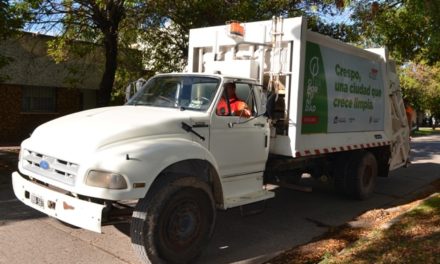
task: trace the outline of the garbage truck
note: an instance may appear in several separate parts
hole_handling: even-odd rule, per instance
[[[300,17],[246,23],[232,21],[225,25],[190,30],[187,72],[159,74],[142,83],[125,105],[86,110],[50,121],[36,128],[30,137],[22,142],[17,172],[12,173],[14,194],[25,204],[65,223],[100,233],[103,225],[129,221],[131,241],[134,251],[144,263],[188,263],[198,257],[213,235],[217,211],[264,201],[275,196],[269,185],[300,186],[303,175],[319,179],[323,177],[334,184],[337,191],[356,199],[366,199],[372,194],[377,177],[386,177],[390,171],[407,164],[409,149],[409,130],[395,65],[385,48],[365,50],[308,30],[306,18]],[[233,86],[231,95],[224,86]],[[240,101],[241,108],[232,104]]]

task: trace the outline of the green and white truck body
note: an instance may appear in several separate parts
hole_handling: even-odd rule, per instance
[[[398,152],[407,153],[409,149],[408,136],[405,126],[405,115],[401,105],[399,85],[394,62],[389,60],[386,48],[378,49],[364,50],[317,33],[307,30],[305,18],[285,18],[276,30],[273,21],[264,21],[244,24],[245,36],[239,39],[228,35],[227,26],[193,29],[190,34],[189,70],[195,72],[212,72],[219,71],[223,74],[239,74],[256,79],[261,83],[266,85],[268,73],[281,76],[283,89],[278,90],[284,99],[284,114],[283,118],[288,125],[283,129],[283,133],[272,134],[270,149],[273,154],[296,157],[308,156],[388,145]],[[407,154],[393,155],[393,161],[390,165],[391,170],[406,164]],[[399,97],[398,105],[393,107],[393,97]],[[393,118],[399,121],[399,125],[393,124]],[[273,42],[278,35],[278,43]],[[396,132],[401,136],[396,139]]]

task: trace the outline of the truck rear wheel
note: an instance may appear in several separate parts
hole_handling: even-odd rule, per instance
[[[216,211],[213,196],[208,184],[194,177],[165,177],[151,187],[153,188],[151,193],[149,192],[145,198],[139,200],[133,213],[130,231],[132,245],[135,251],[144,263],[189,263],[193,261],[197,258],[210,239],[213,233],[215,222]]]
[[[375,156],[370,152],[363,151],[356,154],[350,162],[347,169],[348,174],[346,178],[346,192],[351,196],[357,199],[362,200],[367,199],[373,193],[376,181],[378,171],[377,162]]]

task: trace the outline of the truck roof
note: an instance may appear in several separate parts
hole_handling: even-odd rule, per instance
[[[237,81],[243,81],[255,83],[257,82],[255,79],[237,76],[229,75],[225,75],[217,73],[190,73],[186,72],[180,73],[181,72],[177,72],[173,73],[160,73],[155,76],[175,75],[179,75],[196,76],[212,77],[216,78],[232,80]]]

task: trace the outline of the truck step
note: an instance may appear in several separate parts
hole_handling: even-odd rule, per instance
[[[296,191],[305,192],[312,192],[312,187],[308,187],[295,184],[292,184],[280,181],[281,182],[273,182],[270,184],[276,185],[280,187],[285,188]]]
[[[231,208],[244,205],[261,201],[272,198],[276,195],[273,192],[265,190],[261,190],[256,192],[238,196],[239,197],[232,197],[225,199],[225,202],[224,209]]]

